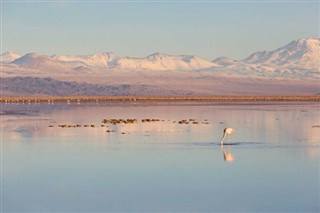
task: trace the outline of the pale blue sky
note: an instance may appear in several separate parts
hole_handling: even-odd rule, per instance
[[[272,50],[299,38],[319,37],[319,1],[295,1],[262,2],[234,1],[225,2],[221,1],[164,1],[137,1],[133,2],[101,1],[72,2],[34,1],[11,1],[2,1],[2,52],[10,50],[23,54],[30,52],[35,52],[45,54],[89,54],[107,51],[115,52],[118,56],[127,56],[142,57],[156,52],[160,52],[177,55],[182,54],[190,54],[197,55],[209,60],[221,56],[226,56],[236,59],[241,59],[258,50]]]

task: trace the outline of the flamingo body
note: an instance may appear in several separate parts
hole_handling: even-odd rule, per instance
[[[223,132],[223,136],[220,142],[221,145],[223,145],[223,141],[227,135],[228,136],[230,137],[231,134],[235,132],[235,129],[231,128],[225,128]]]

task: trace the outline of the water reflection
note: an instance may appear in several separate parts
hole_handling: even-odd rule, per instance
[[[225,145],[222,144],[220,147],[221,150],[223,154],[224,159],[227,163],[231,163],[234,162],[235,158],[235,157],[231,152],[231,146],[233,146],[229,144]]]
[[[131,211],[140,212],[183,212],[187,211],[200,212],[255,212],[264,211],[268,212],[283,211],[318,212],[319,158],[320,154],[319,141],[320,136],[318,127],[312,127],[319,125],[318,108],[313,106],[289,106],[284,109],[278,106],[144,106],[126,107],[107,105],[63,105],[58,103],[54,105],[37,105],[2,108],[0,131],[3,150],[3,196],[3,212],[127,212]],[[100,126],[103,118],[131,118],[137,119],[152,118],[160,118],[163,122],[143,122],[105,126]],[[227,125],[238,129],[235,143],[232,136],[231,143],[225,138],[225,145],[220,146],[219,140],[222,131]],[[209,123],[189,124],[173,122],[188,118],[194,118]],[[60,128],[60,124],[81,124],[81,128]],[[228,165],[239,159],[236,166]],[[235,198],[230,206],[230,196]],[[92,123],[95,127],[83,127]],[[105,132],[109,129],[116,132]]]
[[[0,116],[2,120],[0,128],[4,139],[9,139],[4,141],[23,141],[26,137],[30,138],[49,137],[93,137],[100,139],[108,138],[107,142],[116,139],[132,141],[132,136],[138,141],[153,141],[154,137],[165,138],[161,143],[172,144],[187,142],[204,141],[208,141],[212,140],[212,135],[219,135],[219,139],[223,127],[231,126],[237,129],[242,129],[236,135],[237,141],[252,141],[267,142],[271,144],[299,144],[318,145],[320,141],[319,128],[315,127],[319,124],[319,111],[317,105],[308,104],[300,105],[291,104],[289,105],[264,105],[256,106],[252,105],[240,106],[235,105],[225,106],[179,106],[135,106],[107,104],[95,104],[68,105],[64,103],[56,103],[53,105],[42,104],[32,105],[1,105],[1,111]],[[135,118],[139,119],[148,118],[159,118],[165,122],[142,123],[101,127],[101,121],[105,118]],[[93,124],[96,128],[58,128],[59,124],[79,124],[83,125],[88,124]],[[191,124],[177,124],[177,120],[195,118],[200,121],[208,120],[208,123]],[[309,148],[312,153],[318,154],[319,152]],[[113,133],[106,133],[108,129],[116,131]],[[151,135],[150,139],[146,139],[145,135]],[[228,143],[227,135],[224,142]]]

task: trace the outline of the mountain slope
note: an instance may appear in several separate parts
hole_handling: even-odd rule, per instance
[[[67,67],[62,64],[58,61],[55,60],[48,56],[36,54],[37,53],[29,53],[11,62],[11,64],[15,65],[19,67],[26,68],[26,69],[40,71],[45,73],[48,72],[57,72],[66,71]]]
[[[218,58],[212,61],[220,65],[220,67],[211,69],[213,71],[217,74],[224,75],[224,76],[228,75],[240,77],[262,78],[305,79],[311,79],[316,80],[320,78],[320,38],[311,38],[309,39],[301,39],[293,41],[284,46],[272,51],[264,51],[256,52],[244,59],[239,61],[224,57]]]
[[[55,55],[51,57],[56,60],[61,62],[65,62],[67,64],[71,64],[82,63],[83,65],[90,66],[97,66],[108,67],[110,62],[116,58],[115,54],[114,53],[105,52],[101,53],[100,53],[92,55],[80,55],[76,56],[62,55]]]
[[[320,70],[320,38],[311,38],[309,39],[301,39],[290,42],[288,45],[281,47],[273,51],[266,51],[258,52],[254,53],[242,61],[247,63],[260,64],[272,64],[281,65],[287,67],[291,67],[315,70]]]
[[[68,96],[106,96],[104,95],[113,96],[143,95],[152,95],[156,94],[161,95],[181,95],[194,94],[187,91],[183,91],[178,89],[174,90],[165,89],[154,86],[148,85],[112,84],[114,85],[106,84],[100,84],[84,83],[72,81],[63,81],[50,78],[28,77],[14,77],[12,78],[0,78],[1,82],[0,87],[0,95],[5,97],[8,93],[11,96]]]
[[[188,55],[175,56],[159,53],[155,53],[150,55],[143,58],[130,58],[132,57],[119,58],[114,64],[112,68],[118,69],[149,70],[161,71],[168,70],[182,71],[187,70],[198,70],[205,69],[216,66],[213,62],[208,61],[196,56]]]

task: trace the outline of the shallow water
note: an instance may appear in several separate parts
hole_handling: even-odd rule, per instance
[[[319,173],[320,148],[319,107],[314,103],[249,104],[251,105],[236,104],[228,105],[220,103],[184,103],[180,104],[166,103],[140,104],[116,103],[101,104],[91,103],[71,104],[61,103],[49,104],[1,104],[2,189],[2,212],[9,212],[155,212],[224,212],[228,211],[303,212],[319,212],[319,194],[320,190]],[[103,118],[136,118],[139,122],[132,124],[109,125],[109,127],[100,127]],[[237,131],[226,141],[228,145],[221,147],[219,143],[224,127],[233,127]],[[195,119],[199,124],[178,124],[181,119]],[[81,124],[79,128],[62,128],[57,125],[72,125]],[[156,122],[140,122],[146,118],[156,118],[161,120]],[[86,123],[96,127],[83,127]],[[111,129],[115,132],[105,132]]]

